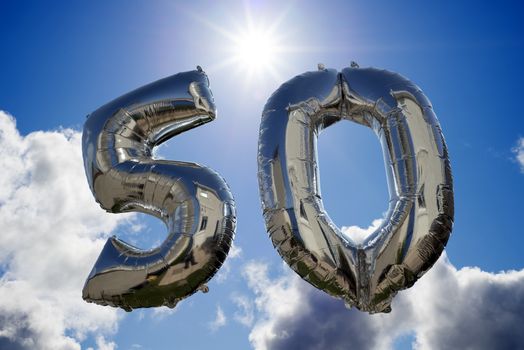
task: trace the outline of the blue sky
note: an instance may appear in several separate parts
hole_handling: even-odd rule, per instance
[[[48,133],[80,132],[86,115],[117,96],[149,82],[201,65],[208,74],[218,110],[217,120],[172,139],[158,151],[163,158],[198,162],[216,169],[229,183],[237,202],[238,224],[235,244],[242,252],[228,261],[228,274],[210,283],[210,293],[191,296],[173,312],[149,310],[116,313],[108,329],[64,325],[60,330],[82,348],[97,347],[96,338],[103,333],[105,345],[123,349],[207,349],[211,347],[236,349],[261,348],[254,339],[263,327],[280,318],[260,305],[272,297],[259,289],[278,285],[291,294],[296,282],[270,243],[265,232],[258,193],[256,154],[260,114],[267,98],[281,83],[322,63],[331,68],[341,69],[353,61],[398,72],[417,83],[431,100],[449,146],[454,178],[456,210],[454,231],[447,247],[448,271],[475,266],[488,273],[524,269],[521,247],[524,241],[520,217],[523,213],[524,176],[517,158],[520,137],[524,137],[521,96],[524,71],[524,7],[518,2],[477,2],[473,4],[453,2],[378,1],[370,3],[347,1],[243,1],[159,1],[27,2],[3,1],[0,5],[0,109],[15,118],[21,138],[43,131]],[[379,144],[371,131],[355,124],[339,123],[320,136],[319,151],[323,197],[328,212],[338,226],[356,225],[365,228],[386,209],[387,187]],[[245,34],[249,17],[260,29],[273,28],[272,35],[282,48],[272,56],[275,74],[261,66],[252,74],[243,62],[227,64],[233,40]],[[164,236],[164,227],[144,215],[105,225],[91,238],[101,240],[114,233],[147,248],[153,245]],[[13,272],[17,255],[22,256],[26,248],[12,249],[0,249],[1,282],[31,278]],[[410,328],[398,330],[388,347],[407,348],[432,337]],[[6,300],[9,318],[0,318],[0,337],[8,338],[12,347],[21,333],[2,333],[11,316],[31,319],[31,310],[9,308],[10,299]],[[23,185],[9,179],[10,194],[0,198],[0,215],[14,215],[7,204]],[[492,294],[494,299],[508,297],[524,308],[524,278],[518,277],[515,291],[505,295]],[[333,305],[329,297],[310,291],[298,295],[312,305]],[[53,234],[68,236],[67,226],[50,217],[49,226],[64,229]],[[504,335],[524,347],[522,335],[510,331]],[[222,326],[210,326],[221,308],[225,319]],[[360,322],[368,316],[353,310],[346,312]],[[3,168],[15,173],[15,161],[3,163]],[[78,274],[86,276],[91,266],[78,266]],[[261,274],[259,284],[250,279],[254,270]],[[283,344],[267,342],[267,348],[278,348]],[[13,222],[12,232],[25,232]],[[57,155],[51,154],[43,158],[52,163]],[[94,315],[101,306],[89,305]],[[264,275],[272,282],[260,285]],[[405,300],[392,307],[401,308]],[[50,147],[52,153],[63,149]],[[87,188],[86,180],[77,181]],[[141,225],[141,233],[132,231]],[[481,292],[472,288],[470,295]]]

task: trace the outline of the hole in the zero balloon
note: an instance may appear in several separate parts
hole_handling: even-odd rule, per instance
[[[159,219],[150,215],[139,213],[134,213],[129,221],[118,227],[118,228],[114,233],[118,238],[138,248],[145,250],[156,248],[166,239],[168,230],[165,224]]]
[[[353,122],[343,120],[321,131],[318,142],[318,157],[322,200],[325,208],[334,223],[359,244],[380,225],[380,221],[388,207],[389,196],[381,145],[373,131],[369,128]]]

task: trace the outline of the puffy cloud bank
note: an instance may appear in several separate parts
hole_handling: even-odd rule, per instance
[[[80,349],[80,343],[91,335],[100,349],[113,349],[115,344],[107,340],[107,336],[115,332],[119,317],[115,309],[85,303],[80,296],[83,284],[107,237],[119,224],[129,220],[130,216],[107,214],[97,206],[88,188],[83,170],[80,133],[69,129],[46,132],[35,132],[22,137],[17,130],[14,118],[0,110],[0,324],[0,349]]]
[[[342,226],[341,231],[353,240],[356,244],[363,243],[366,238],[370,235],[377,229],[379,228],[383,221],[383,219],[375,219],[372,223],[368,228],[362,228],[358,226]]]
[[[431,270],[410,289],[400,292],[394,300],[392,313],[369,315],[354,309],[346,309],[343,302],[330,297],[312,287],[294,274],[286,267],[284,272],[276,277],[271,277],[266,264],[251,262],[245,267],[244,276],[254,295],[253,303],[256,310],[256,316],[249,338],[255,349],[393,349],[397,340],[410,336],[414,339],[412,345],[413,349],[524,349],[524,333],[521,328],[524,323],[524,270],[495,273],[491,273],[468,267],[458,270],[452,265],[444,254]]]

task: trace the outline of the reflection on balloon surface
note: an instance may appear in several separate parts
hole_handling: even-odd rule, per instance
[[[107,241],[84,286],[83,297],[88,302],[119,307],[129,311],[135,308],[162,306],[174,307],[178,301],[200,290],[207,292],[208,288],[205,284],[218,270],[227,256],[235,231],[236,217],[233,197],[224,179],[212,169],[193,163],[152,159],[152,152],[154,147],[176,135],[215,119],[216,110],[206,74],[199,68],[194,71],[180,73],[139,88],[112,101],[90,114],[84,126],[83,139],[83,153],[85,169],[89,185],[95,198],[102,208],[111,213],[140,212],[152,215],[162,220],[168,228],[168,237],[159,247],[149,250],[141,250],[113,236]]]
[[[339,72],[320,65],[318,71],[304,73],[283,84],[268,100],[263,111],[259,137],[258,174],[261,198],[266,227],[273,244],[290,267],[309,283],[331,295],[345,300],[346,304],[371,313],[391,311],[391,300],[398,291],[412,286],[438,259],[451,233],[454,213],[452,179],[448,152],[439,123],[428,99],[415,84],[398,74],[373,68],[360,68],[355,63]],[[363,243],[358,243],[344,233],[331,221],[322,203],[317,162],[317,138],[320,131],[344,119],[368,126],[376,133],[382,147],[390,195],[389,208],[382,224]]]

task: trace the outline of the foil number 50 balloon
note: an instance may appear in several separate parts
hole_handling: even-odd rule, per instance
[[[260,191],[267,230],[275,246],[285,261],[303,278],[316,287],[369,313],[391,311],[390,303],[397,291],[409,287],[431,267],[442,251],[451,231],[453,216],[452,178],[446,145],[438,122],[429,101],[417,86],[398,74],[372,68],[362,69],[354,65],[339,72],[319,66],[319,71],[302,74],[283,84],[268,100],[263,112],[260,130],[258,158]],[[369,127],[375,132],[382,146],[389,186],[390,199],[388,212],[382,225],[362,243],[358,244],[345,234],[332,222],[324,209],[320,193],[316,146],[319,131],[343,119],[350,120]]]
[[[302,277],[318,288],[362,310],[370,312],[389,312],[392,298],[400,290],[409,287],[429,269],[439,257],[449,237],[453,221],[453,195],[451,171],[446,144],[430,103],[418,87],[398,74],[371,68],[363,69],[353,66],[340,72],[324,68],[298,76],[284,84],[270,97],[264,109],[260,130],[258,159],[260,192],[267,229],[274,244],[285,261]],[[205,284],[221,266],[228,252],[234,235],[236,219],[233,197],[224,180],[214,171],[196,164],[151,159],[153,147],[180,133],[213,120],[216,113],[207,77],[200,69],[178,74],[133,91],[103,106],[91,114],[85,124],[83,138],[84,165],[91,190],[102,207],[112,213],[135,211],[151,214],[163,220],[169,229],[168,238],[156,249],[143,251],[113,237],[106,244],[85,284],[82,297],[87,301],[130,309],[163,305],[174,307],[179,300],[199,290],[207,291]],[[323,208],[318,174],[316,144],[319,131],[343,119],[350,120],[372,128],[382,146],[389,186],[390,204],[383,224],[362,243],[357,243],[338,229]]]
[[[229,250],[234,234],[236,221],[234,200],[226,183],[214,170],[192,163],[152,159],[152,148],[178,134],[213,120],[216,112],[207,77],[198,66],[198,70],[177,74],[135,90],[112,101],[89,115],[84,127],[83,140],[84,165],[91,190],[103,209],[113,213],[136,211],[153,215],[164,221],[170,231],[167,239],[156,249],[145,251],[134,247],[114,237],[108,240],[89,276],[83,290],[83,298],[89,302],[120,307],[128,311],[138,307],[168,306],[173,308],[179,300],[199,290],[207,291],[205,284],[221,266]]]

